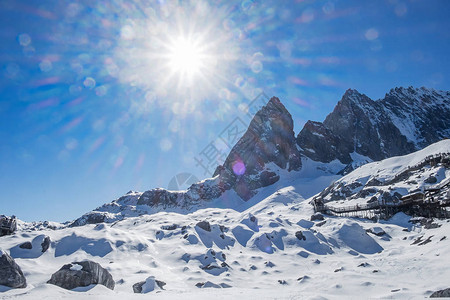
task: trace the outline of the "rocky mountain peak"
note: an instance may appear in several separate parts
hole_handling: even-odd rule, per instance
[[[299,170],[301,166],[300,154],[297,148],[293,126],[293,120],[290,114],[278,98],[272,97],[255,115],[246,131],[230,152],[223,165],[217,167],[213,177],[193,184],[185,191],[170,191],[160,188],[154,189],[141,193],[131,191],[127,194],[88,213],[73,222],[71,226],[79,226],[88,223],[113,222],[129,216],[133,216],[165,210],[188,210],[195,206],[200,207],[207,202],[220,197],[226,190],[233,190],[244,200],[248,200],[257,193],[257,189],[273,184],[279,180],[281,170]]]
[[[256,189],[272,184],[279,180],[279,175],[276,169],[298,170],[301,166],[300,154],[296,146],[292,117],[278,98],[272,97],[267,104],[258,111],[252,120],[248,129],[230,152],[223,165],[217,168],[215,175],[219,175],[221,179],[229,183],[231,188],[233,188],[242,199],[249,200],[255,193]],[[275,166],[271,165],[272,162]]]
[[[388,157],[407,154],[450,136],[450,126],[448,122],[450,115],[450,92],[438,91],[431,89],[407,87],[409,88],[394,88],[382,99],[375,101],[355,90],[347,90],[332,112],[326,118],[323,123],[317,122],[307,123],[297,137],[297,143],[302,149],[302,154],[314,160],[329,162],[336,159],[347,165],[353,162],[351,153],[356,153],[372,160],[380,160]]]

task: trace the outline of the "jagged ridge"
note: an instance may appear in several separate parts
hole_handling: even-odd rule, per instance
[[[297,142],[301,149],[302,154],[316,161],[327,162],[337,159],[346,164],[353,162],[352,153],[357,153],[375,161],[394,156],[407,154],[420,149],[450,136],[450,92],[438,91],[432,89],[408,87],[410,88],[393,88],[383,99],[374,101],[355,90],[349,89],[338,103],[332,112],[326,118],[323,123],[308,121],[297,137]]]
[[[274,97],[269,100],[267,105],[263,107],[256,113],[247,130],[231,151],[223,165],[217,168],[213,177],[191,185],[187,191],[170,191],[158,188],[147,191],[143,193],[131,192],[120,198],[102,206],[74,221],[71,226],[81,226],[88,223],[113,222],[127,217],[141,215],[174,208],[178,211],[187,211],[195,207],[201,207],[204,203],[220,197],[226,190],[234,190],[238,196],[244,200],[248,200],[257,193],[257,189],[270,185],[278,181],[280,177],[276,169],[299,170],[301,166],[300,154],[296,146],[292,117],[278,98]]]

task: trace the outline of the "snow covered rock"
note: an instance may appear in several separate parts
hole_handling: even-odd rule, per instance
[[[338,232],[339,240],[343,242],[347,246],[360,253],[365,254],[371,254],[378,253],[384,249],[372,238],[366,232],[360,225],[356,223],[352,223],[348,222],[348,224],[344,224]]]
[[[419,151],[403,156],[389,158],[378,162],[370,163],[360,167],[333,183],[318,195],[323,202],[334,207],[354,205],[360,205],[376,203],[385,204],[392,204],[399,203],[404,195],[417,193],[417,197],[421,197],[425,189],[442,187],[441,193],[435,196],[436,200],[445,199],[446,195],[449,191],[447,184],[450,180],[450,140],[444,140],[433,144]],[[425,182],[431,176],[436,177],[436,182],[432,184]]]
[[[50,280],[47,283],[53,284],[69,290],[79,287],[84,287],[88,286],[92,284],[101,284],[112,290],[114,289],[115,283],[110,273],[99,264],[92,261],[87,260],[80,262],[73,262],[73,263],[64,265],[62,268],[52,275]]]
[[[435,292],[430,295],[430,298],[445,298],[450,297],[450,288],[446,288],[448,289],[440,290]]]
[[[423,88],[409,88],[394,88],[382,99],[374,101],[365,95],[351,89],[347,90],[332,112],[326,118],[323,123],[319,122],[308,121],[297,137],[297,142],[302,150],[302,154],[316,161],[330,162],[336,159],[349,166],[343,171],[347,173],[362,163],[379,160],[390,157],[407,154],[439,141],[450,136],[450,92]]]
[[[20,267],[16,263],[12,257],[4,251],[0,249],[0,285],[2,285],[13,288],[25,288],[27,285],[26,280]]]
[[[150,276],[144,281],[139,282],[133,285],[133,292],[136,293],[146,293],[154,291],[155,289],[159,289],[163,290],[165,288],[163,288],[166,284],[165,282],[158,280],[156,280],[154,276]]]
[[[231,286],[225,283],[216,284],[210,281],[205,281],[207,282],[200,282],[195,285],[196,287],[201,288],[230,288]]]

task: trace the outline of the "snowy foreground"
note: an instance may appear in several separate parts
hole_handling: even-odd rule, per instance
[[[112,224],[100,224],[54,230],[19,231],[14,235],[0,238],[0,248],[10,253],[25,274],[28,285],[25,289],[10,289],[0,286],[0,298],[7,299],[23,298],[76,299],[87,297],[98,299],[131,299],[151,296],[166,299],[192,298],[199,299],[228,299],[233,298],[258,299],[415,298],[420,299],[428,296],[434,291],[449,287],[450,263],[447,256],[450,252],[449,222],[436,220],[438,228],[426,229],[418,224],[412,224],[406,215],[398,214],[388,221],[373,222],[368,220],[324,216],[324,220],[309,221],[313,212],[311,205],[298,192],[299,187],[294,185],[279,190],[243,212],[229,209],[206,208],[189,214],[162,213],[126,219]],[[100,285],[70,291],[45,282],[65,264],[86,259],[98,262],[111,273],[116,283],[114,291]],[[42,254],[39,246],[46,234],[52,240],[50,248]],[[133,284],[146,280],[142,294],[133,293]],[[210,231],[205,230],[196,225],[203,220],[210,223]],[[32,242],[33,250],[22,249],[17,246],[28,241]],[[164,291],[154,284],[153,278],[165,282]]]

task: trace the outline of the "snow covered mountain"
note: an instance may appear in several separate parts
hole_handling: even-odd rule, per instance
[[[170,191],[159,188],[143,192],[131,192],[84,215],[73,222],[71,226],[80,226],[88,223],[113,222],[128,217],[150,214],[162,211],[170,211],[187,213],[200,208],[211,207],[223,207],[236,208],[252,198],[265,187],[275,184],[280,187],[280,177],[292,178],[296,176],[299,180],[323,178],[317,187],[324,187],[336,179],[335,174],[346,174],[358,166],[374,160],[411,153],[441,139],[450,137],[450,92],[437,91],[424,88],[416,89],[409,87],[392,89],[383,100],[374,101],[354,90],[348,90],[332,112],[323,123],[308,121],[295,139],[292,117],[278,98],[272,97],[267,104],[256,113],[247,130],[232,149],[222,166],[217,167],[213,178],[206,179],[190,186],[187,191]]]
[[[318,195],[324,202],[335,207],[371,203],[375,202],[387,204],[398,203],[402,196],[416,192],[423,192],[424,190],[444,186],[450,182],[450,140],[447,139],[433,144],[419,151],[403,156],[393,157],[377,162],[372,162],[358,168],[352,172],[333,183]],[[443,196],[446,197],[450,189],[450,185],[442,190]]]
[[[446,221],[411,217],[401,212],[386,220],[374,220],[329,216],[314,212],[311,201],[319,197],[329,205],[367,204],[376,201],[387,203],[398,201],[402,195],[427,188],[447,186],[450,181],[450,140],[442,140],[416,152],[366,164],[344,176],[337,174],[349,165],[337,157],[326,161],[306,156],[304,145],[299,151],[294,134],[291,116],[277,98],[273,98],[255,116],[247,131],[232,150],[223,166],[217,168],[215,177],[195,183],[186,191],[169,191],[162,189],[129,193],[86,214],[69,225],[50,222],[31,223],[18,222],[18,231],[13,235],[0,237],[0,298],[8,299],[64,298],[127,299],[139,298],[147,293],[167,299],[184,297],[199,299],[260,298],[297,299],[326,299],[359,297],[388,298],[421,298],[433,295],[448,295],[450,270],[445,255],[450,252],[450,223]],[[415,148],[428,143],[432,130],[423,128],[413,141],[402,135]],[[363,162],[368,156],[361,152],[354,151],[349,154],[351,160]],[[448,124],[439,124],[438,134],[446,135]],[[329,133],[319,136],[318,144],[327,137],[337,138]]]
[[[336,159],[349,166],[342,173],[350,172],[356,165],[351,163],[365,158],[365,162],[376,161],[393,156],[404,155],[419,150],[431,144],[450,137],[450,92],[430,89],[409,87],[392,89],[383,99],[374,101],[355,90],[348,89],[332,112],[328,115],[323,123],[319,122],[308,121],[296,138],[302,154],[316,161],[330,162]]]
[[[299,295],[306,299],[327,299],[350,298],[356,295],[378,298],[423,298],[448,287],[449,268],[445,256],[450,250],[450,240],[447,236],[450,229],[450,223],[437,219],[430,230],[400,212],[388,221],[373,222],[368,220],[325,216],[314,214],[312,206],[301,194],[304,186],[295,181],[284,181],[285,188],[272,190],[264,199],[244,210],[213,208],[202,209],[189,213],[161,212],[154,214],[127,218],[113,223],[89,224],[79,227],[66,227],[58,229],[42,228],[34,231],[22,230],[13,235],[0,237],[0,265],[5,261],[26,278],[26,288],[19,279],[14,289],[2,285],[7,278],[0,274],[0,297],[4,299],[26,299],[49,298],[79,299],[85,297],[100,299],[134,299],[144,295],[172,299],[183,297],[190,299],[230,298],[297,299]],[[89,277],[90,274],[100,274],[96,277]],[[72,288],[80,284],[88,285]],[[274,185],[264,188],[270,190]]]
[[[301,157],[296,145],[292,117],[278,98],[274,97],[256,113],[247,130],[230,152],[223,165],[217,168],[213,178],[207,179],[191,185],[187,191],[170,191],[159,188],[150,190],[143,193],[135,192],[130,192],[126,195],[112,202],[102,206],[74,221],[71,226],[78,226],[89,223],[112,222],[126,217],[154,213],[160,211],[169,211],[186,212],[205,207],[211,206],[211,201],[229,203],[231,197],[231,207],[235,204],[241,204],[242,200],[246,201],[253,197],[261,188],[271,185],[279,181],[281,172],[286,171],[284,173],[301,169]]]

